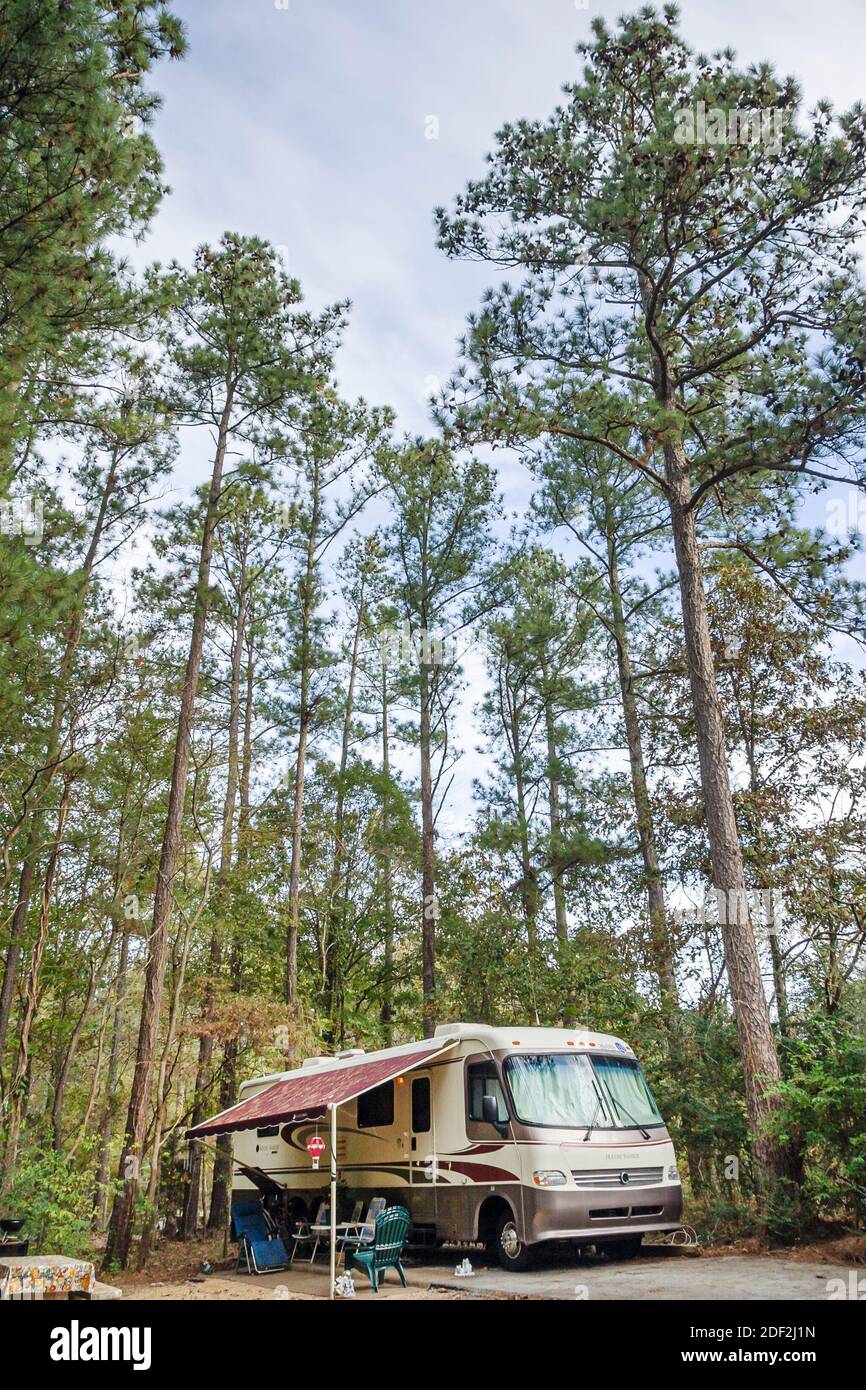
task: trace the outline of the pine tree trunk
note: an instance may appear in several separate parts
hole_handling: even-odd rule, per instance
[[[6,1144],[3,1159],[3,1170],[0,1179],[0,1191],[7,1190],[15,1170],[24,1098],[24,1085],[30,1065],[30,1042],[38,1005],[40,972],[48,933],[50,906],[64,828],[70,805],[70,779],[66,778],[43,886],[37,937],[32,950],[25,994],[23,1014],[17,1056],[10,1088],[9,1114],[6,1123]]]
[[[389,783],[390,779],[389,706],[387,678],[387,661],[383,645],[382,654],[381,680],[382,746],[383,793],[382,800],[382,829],[384,848],[383,882],[384,942],[384,974],[380,1015],[384,1036],[385,1046],[392,1046],[394,1010],[393,1003],[394,943],[393,890],[393,858],[390,838]]]
[[[786,1039],[790,1038],[791,1032],[784,961],[779,945],[774,910],[771,908],[767,925],[773,974],[774,988],[780,1035]],[[772,896],[773,891],[771,887],[768,891]]]
[[[767,894],[768,913],[767,928],[773,976],[774,989],[780,1037],[787,1038],[791,1035],[783,955],[779,945],[771,868],[768,861],[761,815],[757,808],[761,787],[753,739],[746,737],[746,755],[750,776],[750,787],[754,809],[748,812],[748,827],[754,843],[758,867],[758,887]]]
[[[285,996],[287,1005],[293,1007],[297,1000],[297,954],[300,923],[300,887],[301,845],[306,751],[310,718],[306,703],[308,692],[308,680],[306,673],[302,678],[302,708],[295,771],[292,822],[292,847],[289,892],[289,921],[287,930]]]
[[[188,919],[183,932],[182,945],[172,993],[165,1039],[162,1050],[155,1089],[156,1104],[150,1153],[150,1165],[147,1193],[147,1216],[138,1251],[137,1268],[143,1271],[148,1260],[154,1241],[158,1216],[158,1202],[161,1153],[170,1086],[168,1059],[175,1040],[177,1021],[189,954],[193,923]]]
[[[509,690],[510,735],[516,800],[521,873],[521,900],[526,927],[531,976],[534,981],[537,955],[537,933],[538,891],[536,874],[531,861],[526,804],[524,767],[518,714]]]
[[[562,868],[558,858],[561,852],[561,823],[559,767],[556,743],[555,719],[547,670],[543,667],[542,671],[545,694],[544,703],[547,761],[548,795],[551,847],[553,858],[552,883],[553,887],[555,932],[560,953],[568,944],[567,912]]]
[[[103,1115],[100,1133],[100,1142],[96,1184],[94,1227],[99,1232],[105,1231],[108,1215],[108,1192],[111,1168],[111,1140],[115,1116],[120,1065],[120,1050],[129,955],[130,930],[128,922],[124,920],[120,942],[117,975],[114,987],[114,1010],[105,1091]]]
[[[181,698],[168,805],[158,872],[135,1063],[124,1139],[119,1168],[120,1190],[113,1204],[106,1253],[106,1264],[126,1268],[129,1257],[140,1164],[151,1097],[162,993],[168,952],[168,931],[172,912],[174,883],[178,865],[193,721],[206,624],[211,561],[222,486],[222,477],[232,404],[230,391],[220,421],[214,466],[208,498],[198,570],[192,633]]]
[[[252,731],[254,698],[255,656],[252,597],[247,614],[245,637],[247,651],[242,742],[239,779],[239,801],[236,843],[236,861],[238,872],[243,875],[248,863],[248,833],[250,821],[250,795],[252,760]],[[222,1135],[217,1138],[208,1229],[214,1230],[226,1228],[229,1216],[233,1162],[232,1135]],[[230,1038],[224,1048],[220,1094],[220,1109],[227,1108],[237,1100],[238,1038]],[[230,958],[231,987],[235,993],[242,993],[243,980],[242,969],[243,957],[240,943],[234,939]]]
[[[74,1026],[58,1072],[51,1109],[51,1117],[54,1151],[59,1154],[64,1150],[62,1119],[67,1087],[80,1042],[82,1033],[93,1003],[102,970],[110,952],[110,943],[99,960],[90,964],[90,978],[84,1003]]]
[[[246,593],[246,565],[243,561],[240,570],[238,603],[233,634],[230,676],[230,711],[228,735],[228,759],[226,789],[223,807],[220,854],[216,890],[216,919],[210,943],[208,984],[203,1001],[203,1014],[206,1021],[213,1006],[213,991],[222,966],[222,928],[221,915],[226,884],[231,865],[232,837],[238,782],[238,736],[240,716],[241,661],[244,641]],[[181,1223],[181,1233],[184,1240],[194,1236],[201,1198],[202,1152],[200,1143],[193,1143],[191,1147],[188,1177]],[[196,1074],[192,1126],[200,1124],[204,1118],[211,1089],[214,1042],[213,1035],[203,1033],[199,1041],[199,1053]]]
[[[431,703],[432,697],[432,685],[429,667],[422,661],[420,669],[420,717],[419,740],[421,783],[422,838],[422,1016],[424,1037],[433,1037],[436,1025],[435,984],[436,924],[439,912],[435,889],[435,860],[432,767]]]
[[[129,954],[130,929],[129,920],[123,912],[117,971],[112,987],[113,1013],[105,1091],[102,1111],[93,1214],[93,1229],[100,1233],[105,1230],[108,1216],[108,1190],[111,1168],[110,1148],[117,1107],[117,1090],[120,1067],[120,1050],[123,1010]],[[114,907],[120,902],[124,877],[124,863],[129,795],[132,767],[124,786],[119,818],[112,899]],[[112,948],[117,931],[112,931]]]
[[[193,1239],[197,1232],[198,1215],[201,1203],[201,1184],[203,1164],[202,1148],[200,1142],[194,1141],[189,1145],[189,1161],[179,1235],[182,1240]],[[205,1033],[200,1037],[194,1089],[194,1096],[191,1117],[191,1127],[198,1126],[207,1116],[208,1100],[213,1079],[212,1072],[214,1041],[212,1034]],[[214,928],[211,937],[208,961],[208,980],[214,981],[219,972],[222,960],[220,933],[218,928]],[[203,1010],[208,1011],[212,1005],[212,992],[207,989],[203,1003]]]
[[[21,869],[17,901],[11,924],[2,984],[0,988],[0,1058],[4,1051],[13,1002],[22,942],[32,889],[37,849],[32,839]],[[37,833],[34,822],[33,835]]]
[[[232,1170],[232,1147],[233,1135],[218,1135],[212,1179],[211,1199],[207,1225],[209,1231],[222,1230],[227,1223],[230,1198],[229,1186]],[[219,1097],[219,1110],[228,1109],[236,1100],[238,1043],[236,1038],[228,1038],[224,1048]],[[240,957],[237,947],[233,947],[231,956],[230,965],[234,988],[238,989],[240,977]]]
[[[728,771],[724,719],[717,689],[694,512],[687,507],[691,492],[688,462],[681,441],[669,438],[664,446],[674,540],[679,575],[684,631],[701,780],[715,887],[723,902],[745,903],[744,868]],[[747,1104],[757,1164],[765,1188],[771,1189],[774,1179],[787,1179],[792,1171],[791,1156],[784,1146],[767,1134],[767,1124],[779,1104],[773,1093],[781,1077],[779,1060],[763,988],[759,958],[748,913],[722,911],[721,933],[745,1080]]]
[[[648,789],[641,730],[634,687],[627,630],[622,600],[614,526],[605,500],[608,583],[615,648],[635,814],[647,894],[653,968],[658,983],[662,1017],[669,1023],[678,1006],[678,997],[673,950],[667,922],[663,885],[658,856],[655,829]]]
[[[52,720],[46,742],[45,764],[35,783],[37,808],[30,817],[31,825],[25,841],[27,848],[20,875],[18,899],[11,926],[0,996],[0,1058],[4,1052],[18,968],[38,855],[41,851],[44,832],[44,819],[40,808],[53,780],[58,763],[61,745],[60,735],[67,704],[68,689],[75,655],[81,636],[87,591],[106,522],[108,508],[123,453],[115,448],[107,471],[93,528],[78,578],[78,591],[67,627],[52,709]]]
[[[350,670],[344,713],[334,819],[334,853],[329,893],[329,910],[326,922],[327,937],[324,943],[325,993],[329,1022],[329,1040],[333,1041],[336,1034],[337,1003],[339,990],[339,965],[340,923],[345,917],[345,900],[343,864],[345,859],[344,828],[345,786],[348,763],[361,634],[365,615],[365,608],[362,587],[354,631]]]
[[[302,587],[302,601],[300,657],[301,661],[299,715],[300,723],[295,771],[292,822],[292,847],[289,892],[289,919],[287,933],[285,991],[286,1002],[291,1009],[297,1002],[297,954],[300,925],[300,885],[301,851],[306,749],[310,724],[313,712],[309,705],[310,679],[311,674],[310,627],[312,619],[315,570],[315,550],[318,526],[318,503],[313,501],[307,545],[306,566]]]

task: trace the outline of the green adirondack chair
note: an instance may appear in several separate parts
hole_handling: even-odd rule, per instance
[[[410,1217],[408,1210],[401,1206],[388,1207],[376,1217],[373,1241],[365,1247],[352,1251],[349,1257],[350,1263],[365,1268],[374,1292],[378,1292],[378,1283],[388,1268],[396,1268],[404,1288],[407,1280],[400,1260],[408,1236]]]

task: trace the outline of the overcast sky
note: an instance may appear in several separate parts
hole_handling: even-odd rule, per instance
[[[283,248],[313,307],[348,295],[354,303],[353,321],[339,365],[345,388],[397,408],[403,427],[424,429],[428,377],[447,377],[455,362],[455,339],[490,272],[448,261],[434,247],[431,208],[451,201],[468,178],[479,174],[494,131],[507,119],[548,114],[562,85],[579,71],[574,44],[589,35],[593,14],[612,21],[629,6],[593,0],[586,10],[571,0],[276,0],[174,0],[188,27],[190,44],[185,62],[161,67],[155,77],[165,102],[155,130],[173,192],[163,204],[147,247],[150,256],[189,258],[195,245],[228,229],[259,234]],[[769,60],[801,80],[808,101],[824,95],[843,107],[863,95],[864,0],[686,0],[681,9],[684,35],[700,51],[732,44],[743,61]],[[430,115],[438,119],[438,139],[427,138]]]
[[[187,261],[198,242],[216,240],[224,229],[260,235],[284,249],[291,272],[299,278],[311,307],[349,296],[355,308],[337,370],[345,391],[397,409],[400,429],[428,429],[424,403],[433,379],[446,379],[456,362],[456,339],[490,272],[449,262],[435,248],[431,213],[480,173],[493,133],[505,120],[546,115],[558,99],[560,86],[580,71],[573,45],[590,35],[591,19],[599,13],[611,22],[632,6],[595,0],[472,0],[174,0],[190,34],[186,61],[160,67],[154,79],[165,100],[154,130],[173,192],[163,203],[143,257]],[[684,36],[699,51],[733,46],[744,63],[766,60],[800,80],[808,103],[824,95],[843,108],[863,95],[864,0],[687,0],[680,6]],[[520,509],[529,490],[518,468],[504,464],[503,479],[509,507]],[[202,459],[185,444],[178,472],[179,485],[202,481]],[[476,759],[468,758],[456,788],[456,807],[464,806]]]

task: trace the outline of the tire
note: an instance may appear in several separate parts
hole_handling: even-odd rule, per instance
[[[612,1260],[629,1260],[635,1258],[640,1253],[643,1236],[636,1236],[617,1240],[596,1242],[596,1249],[598,1253],[602,1253]]]
[[[504,1212],[497,1221],[491,1250],[504,1270],[515,1272],[521,1272],[531,1269],[535,1262],[535,1254],[533,1248],[526,1245],[519,1239],[514,1218],[510,1212]]]

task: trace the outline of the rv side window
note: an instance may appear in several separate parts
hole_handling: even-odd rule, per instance
[[[275,1125],[257,1129],[257,1139],[267,1138],[278,1136],[278,1126]]]
[[[414,1133],[425,1133],[430,1131],[431,1125],[430,1079],[426,1077],[413,1079],[412,1088],[412,1129]]]
[[[497,1097],[498,1117],[501,1122],[507,1122],[508,1114],[502,1089],[495,1067],[489,1062],[468,1065],[467,1071],[468,1091],[468,1120],[483,1121],[482,1102],[483,1095],[491,1095]]]
[[[390,1126],[394,1119],[394,1099],[393,1082],[389,1081],[378,1087],[359,1096],[357,1102],[357,1122],[360,1129]]]

